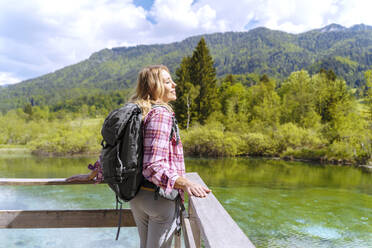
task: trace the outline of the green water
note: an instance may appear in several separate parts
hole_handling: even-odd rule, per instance
[[[322,166],[314,164],[258,159],[186,159],[187,171],[197,171],[216,196],[253,243],[258,247],[372,247],[372,174],[355,168],[334,166]],[[114,208],[115,203],[113,194],[106,185],[74,185],[70,186],[0,186],[0,209],[75,209]],[[119,241],[114,242],[115,228],[85,229],[0,229],[0,247],[109,247],[138,247],[138,236],[135,228],[122,228]],[[94,162],[94,158],[43,158],[14,156],[12,157],[0,157],[0,177],[17,178],[59,178],[86,172],[86,164]]]

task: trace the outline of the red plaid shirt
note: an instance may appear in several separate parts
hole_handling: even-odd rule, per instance
[[[166,193],[168,193],[174,188],[175,182],[179,176],[184,176],[185,169],[182,144],[180,140],[177,145],[177,141],[176,133],[173,133],[172,139],[170,141],[170,136],[172,128],[174,113],[170,112],[165,107],[158,107],[152,109],[145,118],[143,123],[144,127],[144,139],[143,146],[144,150],[143,165],[143,174],[145,178],[158,186],[164,188]],[[181,197],[184,193],[180,190]]]

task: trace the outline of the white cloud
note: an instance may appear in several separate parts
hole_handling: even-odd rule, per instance
[[[371,13],[372,7],[372,1],[368,0],[361,0],[353,1],[339,0],[338,3],[339,9],[341,13],[337,17],[337,22],[338,22],[344,25],[349,26],[356,24],[364,23],[365,24],[372,25],[372,17]]]
[[[125,45],[135,45],[141,41],[141,37],[137,37],[140,31],[145,38],[146,32],[152,24],[146,20],[146,11],[141,7],[136,7],[131,1],[106,1],[102,0],[96,1],[80,0],[48,1],[44,0],[20,1],[15,5],[13,1],[2,0],[0,4],[0,57],[4,57],[9,63],[5,63],[5,60],[0,61],[0,71],[6,71],[13,72],[21,78],[28,78],[51,72],[64,66],[78,62],[86,58],[91,54],[106,47]]]
[[[130,46],[141,44],[164,43],[179,41],[189,36],[214,32],[237,31],[243,31],[259,26],[264,26],[273,29],[296,33],[322,27],[331,23],[338,23],[345,26],[362,23],[372,26],[372,16],[369,12],[372,8],[372,2],[368,0],[314,0],[310,1],[300,0],[198,0],[155,0],[151,9],[147,10],[134,4],[132,0],[18,0],[15,5],[14,0],[0,0],[0,71],[7,73],[7,77],[21,79],[26,79],[39,76],[85,59],[94,52],[107,47]]]
[[[212,7],[216,13],[215,19],[226,24],[227,28],[222,30],[243,31],[247,25],[250,29],[253,26],[246,24],[254,23],[253,27],[264,26],[271,29],[280,30],[293,33],[298,33],[322,27],[332,23],[337,23],[348,27],[356,24],[363,23],[368,25],[372,25],[372,15],[369,13],[372,8],[372,1],[368,0],[314,0],[310,1],[300,0],[250,0],[232,1],[200,0],[195,5],[199,6],[208,5]]]
[[[337,1],[331,0],[315,0],[311,1],[291,0],[263,0],[259,1],[255,0],[231,1],[200,0],[197,5],[201,6],[206,5],[213,6],[213,8],[216,12],[216,19],[225,22],[228,30],[238,31],[242,31],[250,22],[254,21],[255,26],[264,26],[273,29],[296,33],[302,32],[314,28],[319,28],[328,24],[327,19],[328,16],[334,14],[335,10],[337,10]]]
[[[22,81],[22,80],[14,76],[10,73],[6,72],[0,72],[0,86],[3,85],[8,85],[17,83],[21,81]]]

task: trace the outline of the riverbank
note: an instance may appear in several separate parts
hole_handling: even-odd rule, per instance
[[[98,157],[100,153],[99,150],[95,151],[91,151],[76,153],[63,153],[51,152],[40,150],[33,150],[32,147],[25,145],[0,145],[0,156],[29,156],[50,157],[66,157],[64,158],[73,157],[79,157],[96,156]]]
[[[33,148],[26,145],[0,145],[0,156],[12,156],[27,156],[50,157],[70,158],[89,157],[98,157],[100,153],[100,150],[86,152],[74,153],[57,153],[42,151],[36,151],[31,149]],[[359,168],[366,172],[372,173],[372,163],[368,164],[357,164],[350,162],[352,161],[337,159],[328,159],[325,157],[312,157],[306,156],[300,157],[297,152],[296,156],[291,156],[287,154],[280,156],[235,156],[238,157],[248,157],[262,159],[274,160],[293,161],[310,163],[319,164],[330,164],[342,166],[350,166],[354,167]],[[201,158],[204,156],[198,156],[187,154],[184,155],[187,157]],[[208,157],[211,158],[217,158],[215,157]],[[226,156],[223,158],[229,158]]]
[[[289,161],[294,161],[310,163],[325,164],[330,164],[344,166],[351,166],[359,168],[367,172],[372,173],[372,162],[369,162],[369,164],[354,164],[349,161],[339,160],[329,160],[325,158],[308,159],[302,158],[298,158],[290,157],[284,156],[286,157],[274,157],[269,159],[275,159]]]
[[[0,145],[0,156],[31,156],[32,152],[32,151],[29,147],[20,145]]]

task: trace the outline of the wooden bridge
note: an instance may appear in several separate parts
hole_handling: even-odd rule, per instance
[[[200,248],[203,242],[204,247],[223,248],[245,247],[250,248],[255,247],[211,192],[206,198],[189,197],[188,208],[188,213],[183,215],[182,222],[182,230],[184,238],[185,247],[195,247]],[[78,228],[117,227],[118,217],[118,212],[114,209],[98,209],[94,210],[0,210],[0,228]],[[63,179],[0,179],[0,185],[60,185],[83,184],[80,182],[67,182]],[[136,225],[130,209],[123,209],[121,224],[122,227],[132,227]],[[191,180],[200,184],[205,185],[205,184],[197,173],[187,173],[186,177]],[[181,238],[175,235],[175,247],[181,247]]]

